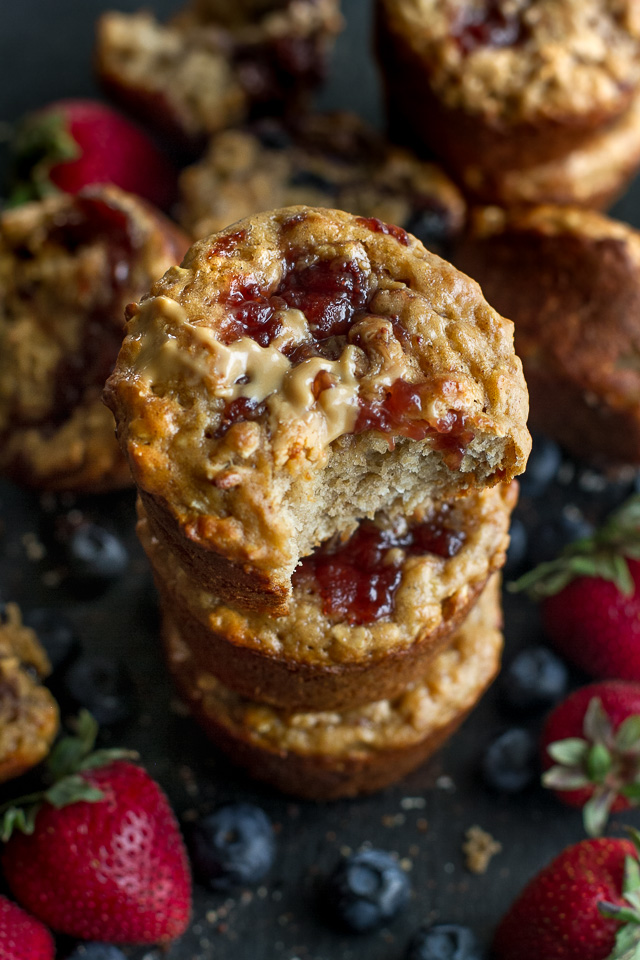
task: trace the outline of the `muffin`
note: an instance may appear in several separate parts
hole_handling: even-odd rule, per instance
[[[423,145],[446,163],[462,181],[464,171],[473,167],[483,172],[525,170],[565,156],[620,120],[630,108],[640,82],[640,12],[633,0],[535,0],[446,0],[377,0],[377,48],[386,87],[389,122],[396,137]]]
[[[599,461],[603,466],[626,463],[640,464],[640,235],[635,229],[592,211],[544,206],[520,213],[488,208],[477,213],[469,235],[456,250],[455,263],[480,282],[489,301],[514,320],[516,349],[522,359],[530,394],[532,425],[557,439],[574,456]]]
[[[18,607],[8,602],[5,606],[3,621],[0,625],[0,783],[17,777],[46,758],[58,730],[59,716],[57,704],[48,689],[39,682],[50,673],[49,661],[33,630],[23,625]]]
[[[130,307],[128,333],[105,393],[153,531],[204,588],[224,600],[269,614],[285,615],[291,593],[291,576],[300,558],[334,535],[347,536],[359,520],[383,509],[410,514],[426,493],[440,500],[510,479],[524,469],[531,441],[526,429],[527,395],[520,364],[513,351],[512,326],[486,304],[478,287],[400,228],[338,211],[293,207],[258,215],[194,245],[180,268],[171,269],[139,305]]]
[[[363,521],[349,539],[324,546],[302,561],[294,575],[289,615],[278,618],[244,612],[199,588],[151,532],[143,512],[137,530],[153,569],[163,606],[179,626],[182,638],[200,669],[217,677],[224,685],[243,696],[289,710],[340,710],[378,699],[395,697],[425,669],[425,665],[449,641],[475,602],[491,573],[503,566],[508,540],[509,517],[517,496],[516,482],[440,504],[427,498],[411,517],[379,515],[372,521]]]
[[[333,207],[400,225],[437,253],[447,249],[464,224],[465,205],[460,193],[437,165],[420,161],[408,152],[395,148],[352,113],[306,114],[287,128],[278,121],[266,120],[244,129],[226,131],[212,138],[203,160],[182,172],[180,180],[180,220],[185,229],[196,239],[218,231],[238,220],[258,212],[296,204]]]
[[[549,204],[574,205],[603,210],[609,207],[624,190],[640,165],[640,96],[636,95],[630,107],[620,119],[608,125],[579,147],[556,159],[522,169],[483,168],[477,165],[468,166],[460,171],[460,181],[466,193],[482,201],[508,206]]]
[[[130,471],[115,439],[113,418],[101,401],[102,388],[116,358],[123,337],[125,304],[141,296],[153,281],[181,257],[188,246],[180,230],[144,202],[113,187],[89,189],[76,196],[61,194],[3,212],[0,222],[0,470],[21,484],[46,490],[97,492],[130,484]]]
[[[272,112],[284,106],[295,110],[324,75],[328,53],[342,26],[338,0],[246,0],[232,5],[222,0],[195,0],[167,25],[160,24],[150,13],[105,13],[97,23],[96,68],[104,88],[128,109],[172,136],[182,145],[199,146],[205,137],[258,112]]]
[[[212,742],[252,775],[290,794],[316,800],[329,800],[374,792],[395,782],[425,761],[458,728],[497,673],[502,650],[499,579],[495,575],[451,643],[427,668],[424,675],[398,696],[341,711],[290,712],[245,699],[224,686],[214,675],[201,671],[184,640],[184,631],[166,614],[164,620],[164,636],[168,664],[178,689]]]

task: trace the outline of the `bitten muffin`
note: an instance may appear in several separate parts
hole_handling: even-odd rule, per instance
[[[548,206],[520,213],[488,208],[476,214],[469,237],[461,244],[455,258],[459,266],[480,282],[488,300],[514,320],[516,348],[523,362],[531,400],[531,423],[553,437],[576,456],[608,463],[640,463],[640,233],[628,226],[591,211]]]
[[[163,607],[168,610],[199,667],[242,696],[291,710],[345,709],[372,700],[397,696],[451,638],[475,602],[491,573],[503,566],[508,540],[509,517],[517,496],[516,482],[443,503],[426,500],[411,517],[379,515],[372,521],[363,521],[349,539],[324,546],[303,561],[296,571],[289,615],[275,619],[241,611],[198,588],[151,532],[143,513],[137,531],[153,568]]]
[[[474,167],[486,173],[495,170],[523,170],[566,155],[621,118],[629,108],[640,84],[640,12],[635,0],[490,0],[378,0],[377,47],[386,85],[389,121],[396,138],[420,142],[451,166],[460,178],[465,168]]]
[[[180,268],[171,269],[139,305],[131,307],[127,336],[104,396],[115,414],[120,436],[154,534],[172,550],[198,583],[224,600],[269,613],[286,614],[293,572],[300,558],[336,534],[349,535],[358,520],[385,508],[410,513],[428,493],[441,499],[509,479],[524,469],[531,441],[526,429],[527,395],[520,363],[513,352],[512,326],[485,303],[478,287],[400,228],[338,211],[294,207],[258,215],[194,245]]]
[[[167,25],[160,24],[150,13],[105,13],[97,23],[96,71],[107,91],[134,113],[178,139],[183,145],[198,146],[204,137],[245,119],[252,113],[297,106],[324,76],[328,53],[343,24],[338,0],[246,0],[233,4],[220,0],[195,0]]]
[[[75,197],[63,194],[3,212],[0,223],[0,470],[20,483],[41,489],[96,492],[130,484],[129,468],[115,440],[113,418],[101,401],[103,385],[115,361],[123,337],[125,305],[148,289],[149,284],[182,256],[188,244],[180,230],[142,201],[113,187],[87,190]]]
[[[58,731],[59,715],[57,704],[49,691],[39,683],[50,671],[49,661],[33,630],[23,625],[18,607],[8,602],[5,606],[3,621],[0,625],[0,782],[18,777],[45,758]]]
[[[201,671],[183,640],[184,632],[166,615],[163,625],[168,664],[178,688],[197,720],[216,745],[257,778],[269,782],[282,791],[315,800],[328,800],[374,792],[395,782],[425,761],[458,727],[496,675],[503,647],[498,577],[494,576],[448,648],[439,654],[420,679],[395,699],[384,699],[343,711],[293,712],[281,711],[236,695],[211,674]]]
[[[420,239],[426,247],[440,253],[462,229],[466,207],[459,191],[436,165],[420,161],[408,152],[395,148],[352,113],[303,115],[290,129],[275,121],[263,121],[248,129],[226,131],[211,140],[205,159],[184,171],[180,177],[181,223],[194,238],[204,237],[254,213],[295,204],[334,207],[399,225]]]

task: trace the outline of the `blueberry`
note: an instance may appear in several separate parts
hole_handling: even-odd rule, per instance
[[[434,204],[415,210],[409,218],[405,227],[407,231],[415,236],[428,248],[439,245],[450,238],[452,231],[452,226],[446,208]]]
[[[430,927],[420,928],[410,941],[404,960],[481,960],[482,954],[475,935],[469,928],[454,924],[438,924]]]
[[[568,681],[568,672],[564,663],[548,648],[541,646],[534,646],[526,649],[516,656],[501,676],[501,691],[504,702],[511,708],[524,711],[546,709],[560,700],[566,692]]]
[[[534,434],[532,450],[527,465],[526,471],[520,481],[522,494],[526,496],[537,497],[544,493],[547,488],[556,476],[562,461],[562,456],[560,448],[553,440],[542,435]]]
[[[120,949],[114,946],[102,943],[93,942],[83,944],[77,947],[68,958],[68,960],[126,960],[125,956]]]
[[[526,558],[528,545],[528,537],[526,528],[522,521],[517,517],[513,517],[510,529],[510,540],[504,572],[507,577],[511,577],[520,569]]]
[[[575,506],[568,504],[554,523],[545,523],[531,531],[529,538],[529,561],[532,566],[556,558],[564,547],[578,539],[591,536],[594,530],[593,525],[586,520]]]
[[[77,707],[85,707],[94,717],[100,726],[110,726],[127,721],[133,717],[137,708],[137,699],[134,685],[128,670],[123,664],[104,655],[83,655],[70,666],[64,677],[65,689]]]
[[[409,900],[410,887],[407,875],[389,853],[374,848],[354,854],[341,860],[328,880],[327,889],[327,902],[340,924],[354,932],[367,932],[394,918]]]
[[[291,186],[315,190],[321,192],[330,196],[334,196],[336,191],[336,185],[324,177],[312,171],[304,169],[300,169],[291,175],[289,182]]]
[[[293,142],[289,133],[279,123],[266,119],[256,124],[254,131],[263,146],[267,149],[282,151],[289,149],[293,146]]]
[[[189,839],[189,845],[195,874],[200,882],[214,890],[225,892],[239,886],[257,883],[272,866],[275,855],[275,842],[272,824],[263,809],[248,803],[228,804],[202,819],[192,827]]]
[[[50,608],[35,608],[24,613],[23,622],[35,631],[47,653],[54,672],[71,659],[72,655],[77,652],[79,645],[79,640],[73,624],[65,615],[56,609]]]
[[[106,583],[122,576],[127,569],[129,558],[127,550],[118,536],[96,523],[85,521],[72,530],[66,545],[68,567],[70,576],[77,582],[85,584],[97,584]]]
[[[522,791],[534,780],[537,770],[537,753],[535,740],[529,732],[520,728],[513,728],[506,731],[490,744],[484,755],[482,766],[485,782],[492,788],[503,793],[516,793]]]

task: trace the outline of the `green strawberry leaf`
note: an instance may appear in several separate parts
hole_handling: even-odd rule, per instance
[[[612,766],[612,758],[610,752],[604,744],[600,743],[596,743],[589,749],[586,760],[586,769],[590,780],[597,784],[603,784]]]
[[[574,790],[581,789],[590,785],[590,781],[582,769],[576,768],[569,768],[557,765],[547,770],[542,776],[542,783],[544,787],[557,790]]]
[[[579,767],[584,763],[589,749],[589,745],[586,740],[579,738],[572,737],[557,741],[547,746],[547,752],[552,759],[560,764],[572,767]]]
[[[73,774],[60,780],[47,790],[44,795],[44,799],[57,809],[80,801],[93,802],[98,802],[104,799],[104,795],[102,791],[94,787],[79,775]]]
[[[613,727],[609,717],[605,710],[599,697],[593,697],[590,701],[584,716],[583,725],[583,732],[587,741],[593,744],[610,744],[613,740]]]
[[[631,715],[622,722],[615,734],[614,740],[615,746],[619,751],[628,752],[633,750],[640,749],[640,715]]]
[[[580,577],[599,577],[614,583],[624,596],[631,596],[634,591],[634,583],[626,558],[640,559],[640,493],[632,497],[617,511],[610,516],[600,529],[588,538],[583,538],[568,545],[556,559],[539,565],[508,586],[514,592],[526,591],[536,600],[558,593],[574,579]]]
[[[95,769],[105,766],[115,761],[124,759],[135,760],[139,759],[139,754],[135,751],[117,748],[111,748],[94,751],[79,764],[76,769],[80,771]]]
[[[640,800],[640,783],[632,783],[619,787],[619,793],[632,802]],[[633,805],[637,805],[634,802]]]
[[[3,842],[7,842],[15,829],[29,836],[34,831],[36,815],[41,805],[38,802],[26,807],[18,807],[12,806],[5,810],[4,814],[1,821],[2,825],[0,838]]]
[[[595,790],[593,794],[585,804],[583,808],[583,823],[585,830],[589,836],[594,837],[601,836],[605,827],[613,804],[616,798],[616,791],[611,789],[604,788],[600,788]]]
[[[10,150],[11,159],[10,182],[12,188],[8,202],[11,207],[21,202],[40,199],[52,194],[59,192],[49,179],[50,170],[57,164],[77,158],[81,152],[78,145],[67,130],[64,116],[59,113],[52,112],[38,114],[25,118],[17,129]]]
[[[640,864],[637,858],[629,855],[625,857],[623,881],[623,893],[626,899],[633,895],[640,893]]]
[[[606,960],[640,960],[640,930],[637,925],[636,920],[630,924],[623,926],[617,931],[614,950]]]

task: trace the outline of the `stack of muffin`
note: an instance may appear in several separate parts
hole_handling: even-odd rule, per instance
[[[527,397],[521,367],[513,351],[512,326],[486,304],[478,287],[398,227],[336,211],[294,207],[255,216],[193,245],[181,267],[172,268],[140,304],[131,306],[128,332],[106,392],[139,491],[140,537],[153,567],[161,598],[168,661],[179,688],[214,741],[251,772],[289,792],[322,800],[375,790],[400,777],[427,757],[463,719],[497,671],[502,645],[497,571],[503,563],[515,493],[511,479],[525,468],[530,442],[526,429]]]

